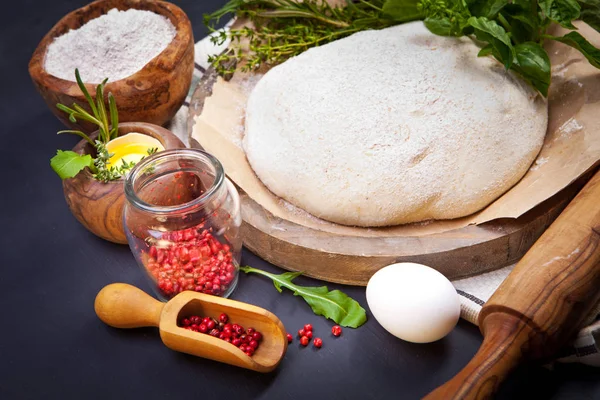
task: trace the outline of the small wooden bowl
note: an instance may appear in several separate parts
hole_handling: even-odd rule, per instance
[[[178,7],[168,2],[144,0],[99,0],[66,15],[47,33],[36,49],[29,63],[29,73],[37,89],[44,99],[52,112],[69,128],[92,132],[97,127],[87,122],[70,122],[67,115],[56,108],[58,102],[70,107],[75,102],[89,111],[89,105],[75,82],[64,80],[47,73],[44,67],[45,58],[48,47],[56,37],[60,36],[72,29],[78,29],[88,21],[107,13],[112,8],[123,10],[131,9],[148,10],[169,18],[177,30],[176,36],[167,47],[140,70],[127,78],[107,83],[105,93],[111,92],[115,98],[119,112],[119,122],[146,122],[162,125],[171,120],[184,101],[190,88],[194,66],[194,42],[191,24],[185,13]],[[86,84],[88,91],[95,97],[95,84]]]
[[[115,243],[126,244],[127,240],[124,231],[122,216],[125,198],[124,191],[124,180],[122,179],[105,183],[95,180],[90,170],[86,168],[74,177],[63,181],[63,188],[66,201],[72,213],[81,224],[94,234],[104,239]],[[146,123],[124,123],[119,125],[119,136],[132,132],[137,132],[151,136],[159,140],[165,149],[185,148],[185,145],[173,133],[159,126]],[[91,154],[95,157],[95,149],[86,141],[82,139],[72,150],[79,154]],[[93,141],[98,136],[98,130],[89,136]]]

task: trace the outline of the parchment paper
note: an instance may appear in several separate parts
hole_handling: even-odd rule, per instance
[[[255,201],[275,216],[315,229],[343,235],[362,236],[420,236],[464,227],[473,224],[479,224],[499,218],[517,218],[560,191],[597,164],[600,159],[600,71],[592,66],[578,51],[558,42],[550,42],[546,47],[552,62],[552,82],[548,99],[549,105],[549,125],[543,148],[528,172],[515,186],[482,211],[460,219],[431,221],[384,228],[367,228],[343,226],[319,219],[277,197],[265,187],[254,173],[241,146],[244,129],[244,117],[246,100],[253,86],[260,78],[260,74],[251,75],[236,73],[231,81],[227,82],[219,78],[213,87],[213,95],[206,99],[201,115],[197,116],[192,136],[207,151],[213,154],[223,163],[226,175]],[[583,23],[575,23],[581,34],[600,48],[600,34]],[[557,27],[554,34],[561,35],[569,31]]]

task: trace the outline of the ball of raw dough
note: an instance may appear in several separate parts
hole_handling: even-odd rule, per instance
[[[374,274],[369,281],[366,290],[367,303],[376,320],[389,332],[395,336],[404,340],[416,343],[426,343],[435,341],[444,337],[455,327],[460,315],[460,301],[455,289],[449,280],[437,271],[424,265],[413,263],[398,263],[385,267]]]
[[[387,226],[431,219],[449,219],[464,216],[480,210],[502,194],[522,178],[540,150],[547,127],[547,103],[491,57],[476,57],[479,49],[470,39],[434,36],[419,21],[377,31],[365,31],[320,47],[313,48],[271,69],[258,83],[249,97],[246,113],[244,147],[250,164],[261,181],[275,194],[318,217],[341,224],[363,226]]]

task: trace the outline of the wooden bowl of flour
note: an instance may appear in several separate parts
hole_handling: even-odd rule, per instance
[[[112,93],[118,106],[120,122],[146,122],[162,126],[171,119],[183,103],[190,87],[194,65],[194,42],[191,24],[187,16],[179,7],[165,1],[137,0],[99,0],[66,15],[47,33],[36,49],[29,63],[29,72],[36,87],[54,114],[69,128],[82,130],[89,133],[98,128],[87,122],[78,121],[74,123],[69,120],[67,115],[56,108],[57,102],[70,106],[75,102],[89,111],[89,107],[76,82],[62,79],[48,73],[44,67],[48,47],[55,39],[71,30],[79,28],[91,20],[99,17],[114,8],[121,10],[136,9],[150,11],[168,18],[176,29],[176,35],[163,51],[135,73],[125,78],[107,83],[105,93]],[[94,95],[96,84],[85,84],[89,92]]]

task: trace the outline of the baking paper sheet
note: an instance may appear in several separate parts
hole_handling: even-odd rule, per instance
[[[561,43],[551,41],[546,47],[552,62],[552,82],[548,99],[549,105],[549,123],[544,145],[536,160],[521,181],[482,211],[460,219],[431,221],[384,228],[368,228],[344,226],[319,219],[277,197],[266,188],[254,173],[241,146],[244,129],[245,104],[250,91],[261,75],[236,73],[233,79],[227,82],[219,77],[213,88],[213,94],[205,100],[203,111],[197,118],[191,135],[204,149],[217,157],[223,164],[227,175],[251,198],[275,216],[311,228],[342,235],[383,237],[388,236],[421,236],[460,228],[473,224],[479,224],[499,218],[517,218],[560,191],[597,164],[600,159],[600,71],[589,64],[581,53]],[[600,48],[600,34],[583,23],[576,23],[581,34]],[[554,34],[561,35],[568,31],[557,27]]]

